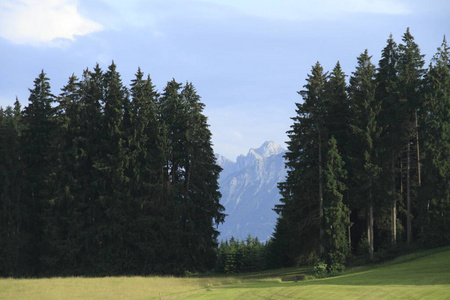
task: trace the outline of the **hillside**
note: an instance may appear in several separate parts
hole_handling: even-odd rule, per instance
[[[300,299],[433,299],[450,299],[450,251],[447,246],[447,251],[434,250],[400,257],[380,267],[376,266],[365,267],[363,271],[352,272],[346,275],[337,276],[323,279],[298,282],[281,282],[279,277],[256,280],[247,280],[229,287],[210,289],[192,295],[185,299],[285,299],[289,298]],[[293,271],[288,269],[290,273]]]

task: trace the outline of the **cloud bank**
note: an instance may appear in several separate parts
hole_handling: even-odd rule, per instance
[[[77,6],[77,1],[69,0],[4,0],[0,2],[0,36],[5,39],[17,44],[26,44],[35,46],[44,45],[56,46],[61,39],[70,40],[74,40],[76,36],[82,36],[102,29],[101,25],[90,20],[83,18],[78,11]]]

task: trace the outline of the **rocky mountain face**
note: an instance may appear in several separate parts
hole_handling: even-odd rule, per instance
[[[274,206],[279,203],[280,195],[277,187],[277,183],[285,180],[286,174],[283,156],[286,150],[272,142],[265,142],[262,146],[256,149],[250,149],[246,156],[240,155],[235,162],[232,161],[220,155],[217,155],[217,162],[223,169],[219,178],[220,190],[222,194],[221,204],[225,207],[227,216],[224,224],[221,224],[218,229],[221,233],[218,241],[233,238],[245,239],[249,234],[253,237],[256,237],[262,241],[268,240],[271,236],[276,222],[277,215],[273,210]]]

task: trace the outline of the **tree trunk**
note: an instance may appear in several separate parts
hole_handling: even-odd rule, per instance
[[[372,192],[370,187],[369,194],[369,198],[368,215],[368,219],[367,226],[368,224],[367,233],[369,245],[369,256],[370,260],[373,260],[374,256],[374,235],[373,231],[374,231],[373,225],[374,225],[373,215],[373,211]]]
[[[396,182],[395,161],[395,156],[393,152],[391,155],[391,185],[392,183],[391,191],[393,199],[392,201],[391,214],[391,246],[395,248],[397,241],[397,237],[396,232],[397,230],[396,225],[397,221],[397,217],[396,202],[397,204],[396,195]]]
[[[410,192],[411,186],[410,173],[411,169],[410,162],[410,141],[408,141],[407,148],[407,164],[406,177],[407,175],[406,182],[406,189],[407,219],[407,243],[409,246],[412,242],[412,228],[411,221],[412,223],[411,216],[411,197]]]
[[[348,228],[348,246],[351,252],[352,247],[351,240],[351,225],[349,225]],[[348,223],[351,224],[350,221],[350,214],[348,217]]]
[[[418,122],[417,109],[415,112],[415,128],[416,146],[416,150],[417,164],[417,168],[418,184],[420,187],[421,183],[421,167],[420,158],[419,139]]]

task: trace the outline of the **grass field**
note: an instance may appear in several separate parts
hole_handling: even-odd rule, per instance
[[[0,279],[0,299],[155,299],[283,299],[287,298],[302,299],[450,299],[450,250],[447,248],[442,251],[429,251],[402,257],[381,266],[376,266],[359,268],[340,276],[329,278],[296,282],[282,282],[280,277],[306,271],[296,268],[262,272],[231,277],[221,276],[202,278],[144,277],[75,278],[29,279]]]

